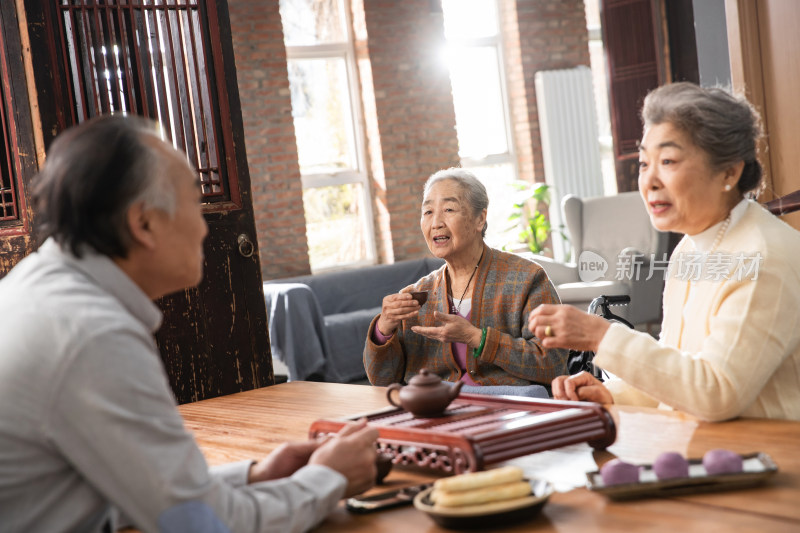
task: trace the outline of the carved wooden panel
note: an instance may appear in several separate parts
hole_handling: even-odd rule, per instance
[[[0,193],[0,277],[4,276],[13,266],[33,249],[31,230],[33,215],[31,211],[29,185],[37,169],[36,152],[28,98],[26,73],[23,61],[23,47],[14,2],[1,2],[0,7],[0,88]]]

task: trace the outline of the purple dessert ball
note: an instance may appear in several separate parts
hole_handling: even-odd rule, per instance
[[[639,482],[639,466],[625,462],[619,459],[614,459],[604,464],[600,471],[601,477],[605,486],[612,485],[634,483]]]
[[[725,449],[713,449],[705,453],[703,457],[702,463],[706,471],[709,475],[713,475],[731,473],[737,473],[743,471],[743,461],[740,455],[732,451]]]
[[[653,464],[652,469],[659,480],[664,480],[685,477],[689,477],[689,467],[688,462],[681,454],[674,452],[664,452],[657,457]]]

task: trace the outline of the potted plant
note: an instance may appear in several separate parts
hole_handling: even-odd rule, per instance
[[[550,201],[550,186],[545,183],[532,183],[521,180],[516,180],[510,184],[516,189],[512,211],[507,221],[514,223],[509,229],[519,228],[520,230],[516,236],[516,240],[507,244],[502,248],[512,251],[519,251],[523,250],[542,255],[552,256],[552,252],[549,247],[551,234],[553,230],[547,212]],[[556,230],[564,239],[568,239],[560,226]]]

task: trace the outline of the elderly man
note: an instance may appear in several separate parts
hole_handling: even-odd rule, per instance
[[[201,211],[198,181],[184,156],[159,138],[152,123],[138,118],[113,116],[93,119],[60,135],[52,146],[33,193],[44,242],[38,251],[22,261],[0,283],[0,298],[6,311],[0,323],[0,529],[6,532],[114,531],[122,516],[143,531],[183,532],[298,531],[312,528],[334,508],[340,498],[370,488],[375,476],[375,431],[363,423],[350,425],[329,441],[286,444],[262,461],[231,464],[211,471],[177,411],[152,334],[160,325],[161,313],[151,300],[198,283],[202,276],[204,238],[208,230]]]

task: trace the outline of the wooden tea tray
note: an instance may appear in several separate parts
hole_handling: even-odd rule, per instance
[[[601,405],[587,402],[567,402],[519,397],[461,394],[448,407],[444,415],[439,417],[416,417],[402,409],[393,407],[336,420],[324,419],[313,422],[308,432],[311,438],[336,432],[349,421],[366,417],[369,424],[379,430],[379,450],[392,455],[394,465],[416,466],[454,474],[485,469],[486,465],[541,451],[577,443],[586,442],[596,449],[605,449],[616,440],[616,427],[610,415]]]

